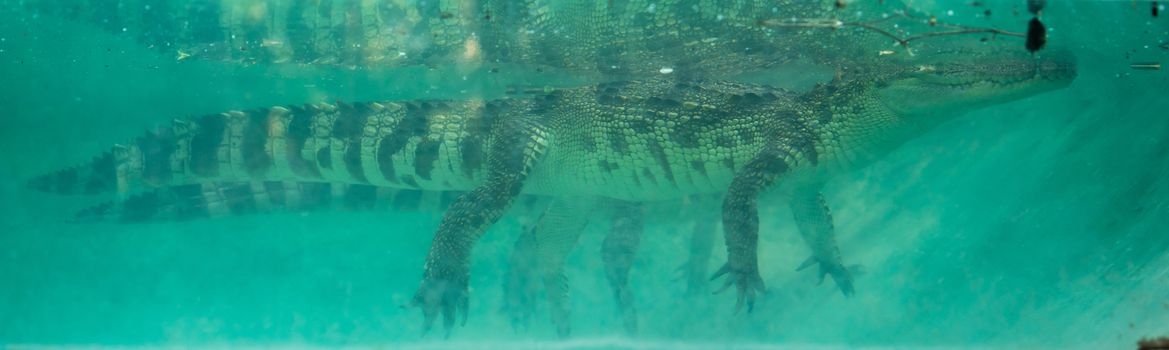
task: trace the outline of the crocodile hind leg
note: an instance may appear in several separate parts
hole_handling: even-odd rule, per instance
[[[854,292],[852,275],[844,265],[836,242],[832,218],[829,208],[821,192],[822,184],[799,186],[793,193],[790,204],[796,224],[803,239],[812,251],[812,255],[796,269],[799,271],[815,265],[819,265],[819,279],[822,283],[825,276],[830,275],[845,296],[851,296]]]
[[[595,206],[594,200],[576,198],[572,199],[559,199],[552,204],[541,218],[537,225],[536,242],[538,265],[548,301],[550,314],[553,323],[556,327],[558,336],[563,338],[568,336],[571,330],[568,281],[564,268],[564,260],[576,245],[580,235],[587,224],[588,215]]]
[[[571,330],[568,282],[564,267],[564,261],[575,247],[583,230],[587,224],[589,215],[595,207],[595,202],[592,198],[568,197],[555,199],[542,214],[533,228],[524,234],[517,243],[511,259],[504,292],[507,312],[511,315],[513,326],[527,326],[527,321],[534,309],[536,292],[540,283],[544,286],[549,305],[550,316],[559,336],[563,338],[568,336]]]
[[[713,212],[707,203],[719,197],[713,196],[699,198],[695,201],[687,203],[686,217],[694,218],[692,224],[687,261],[678,268],[686,282],[686,295],[698,295],[708,291],[708,264],[711,256],[717,229],[717,218],[707,214]]]
[[[629,286],[629,274],[640,243],[641,235],[644,230],[644,220],[643,213],[640,203],[620,201],[614,201],[613,209],[612,228],[608,235],[604,239],[602,247],[602,257],[605,267],[606,276],[612,288],[626,333],[636,334],[638,328],[636,310],[633,299],[633,294]]]
[[[780,175],[788,172],[795,160],[789,152],[769,147],[749,161],[735,176],[724,198],[723,205],[723,223],[728,256],[728,262],[713,275],[712,279],[725,275],[729,276],[724,284],[716,293],[722,292],[732,286],[736,287],[738,293],[735,310],[739,311],[745,303],[749,312],[753,309],[756,293],[761,293],[765,289],[758,267],[757,247],[759,223],[757,201],[759,194],[773,183]]]
[[[488,227],[497,221],[521,192],[525,178],[544,151],[547,136],[543,128],[534,120],[519,118],[500,122],[492,136],[493,142],[487,154],[487,171],[485,180],[473,190],[459,197],[446,211],[431,245],[424,267],[424,277],[410,305],[420,307],[424,315],[424,333],[430,330],[441,312],[444,328],[448,337],[458,315],[461,314],[463,325],[466,321],[468,302],[468,286],[470,275],[470,254],[474,245]]]
[[[505,275],[503,287],[504,297],[502,312],[509,317],[514,330],[518,331],[529,326],[531,317],[534,313],[534,306],[539,288],[539,284],[537,280],[537,272],[538,260],[536,256],[535,237],[535,227],[525,229],[517,240],[509,257],[508,269]]]

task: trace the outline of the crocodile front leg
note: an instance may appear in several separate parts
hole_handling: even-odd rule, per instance
[[[604,239],[602,247],[602,257],[605,267],[606,276],[612,288],[626,333],[636,334],[638,328],[636,310],[633,299],[633,293],[629,286],[629,274],[639,246],[641,235],[644,230],[644,214],[640,203],[621,201],[614,201],[611,232]]]
[[[852,275],[844,265],[836,242],[833,223],[830,211],[821,192],[822,184],[817,184],[798,187],[793,193],[790,204],[796,224],[803,239],[812,251],[812,256],[800,265],[797,271],[805,269],[814,265],[819,265],[819,281],[823,282],[825,276],[830,274],[844,296],[851,296],[854,292]]]
[[[728,279],[716,293],[722,292],[732,286],[737,287],[738,295],[735,308],[736,312],[746,303],[748,312],[752,311],[757,292],[763,292],[765,287],[758,269],[757,247],[759,223],[757,201],[759,193],[768,187],[782,174],[787,173],[795,162],[795,158],[790,153],[773,147],[769,147],[757,155],[736,174],[724,198],[723,207],[723,220],[728,257],[728,262],[712,276],[712,279],[728,274]]]
[[[506,121],[494,131],[492,137],[494,141],[488,152],[487,175],[485,181],[473,190],[459,197],[445,213],[431,246],[424,268],[424,278],[410,305],[420,307],[424,314],[424,332],[428,332],[441,311],[444,321],[444,328],[448,337],[457,316],[461,313],[465,325],[468,305],[468,291],[470,254],[474,245],[488,227],[497,221],[520,193],[526,176],[544,152],[546,141],[545,131],[536,121],[522,118]]]

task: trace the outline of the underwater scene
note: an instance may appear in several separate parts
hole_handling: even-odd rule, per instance
[[[0,348],[778,349],[1169,349],[1169,73],[1169,24],[1164,1],[926,0],[609,0],[0,0],[0,333]]]

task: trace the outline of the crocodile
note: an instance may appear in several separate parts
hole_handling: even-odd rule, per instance
[[[422,191],[353,184],[269,181],[265,182],[212,182],[150,189],[116,201],[107,201],[79,210],[71,221],[77,223],[115,222],[125,224],[197,220],[270,213],[283,210],[304,213],[320,211],[381,211],[442,213],[461,193],[456,191]],[[581,201],[565,202],[537,196],[526,196],[511,209],[511,215],[527,227],[515,244],[505,278],[503,311],[509,316],[515,329],[526,329],[533,314],[536,295],[542,288],[546,289],[552,320],[560,336],[567,336],[572,326],[567,303],[569,288],[563,266],[563,258],[575,245],[576,238],[596,207],[582,207]],[[693,295],[707,289],[705,276],[716,230],[708,214],[714,210],[712,203],[718,197],[687,198],[681,202],[649,203],[644,209],[627,202],[617,203],[610,210],[614,220],[613,229],[604,241],[602,255],[626,331],[636,334],[637,325],[636,312],[628,285],[629,273],[639,237],[639,226],[620,223],[640,220],[640,216],[628,214],[645,212],[652,217],[691,218],[693,222],[689,254],[686,262],[680,270],[686,279],[687,294]],[[846,275],[836,275],[846,294],[852,291]],[[556,217],[556,221],[546,221],[544,216]]]
[[[556,191],[568,195],[595,195],[626,200],[644,201],[725,190],[723,216],[728,262],[714,275],[727,277],[721,290],[734,287],[738,293],[736,308],[752,309],[756,294],[764,289],[757,262],[758,216],[756,198],[782,176],[809,210],[796,210],[797,217],[805,217],[804,233],[831,229],[831,218],[819,189],[830,176],[869,164],[900,144],[961,112],[1066,86],[1075,74],[1068,54],[1056,54],[1040,60],[1015,55],[983,56],[962,52],[921,55],[918,66],[889,66],[824,86],[802,96],[725,83],[699,85],[640,83],[598,86],[590,91],[587,103],[562,112],[555,107],[537,115],[517,117],[506,131],[499,131],[509,142],[494,144],[488,152],[487,177],[468,194],[459,198],[447,212],[433,241],[414,304],[424,311],[426,329],[442,314],[448,333],[459,314],[466,318],[469,255],[474,243],[521,191]],[[590,111],[586,116],[571,112]]]
[[[756,196],[778,180],[791,187],[803,236],[826,237],[832,220],[818,187],[833,175],[869,164],[900,144],[965,111],[1067,86],[1076,74],[1068,53],[1056,51],[1038,59],[1011,51],[951,51],[937,50],[842,73],[840,78],[802,94],[761,86],[729,82],[656,79],[604,83],[500,100],[427,100],[324,104],[229,112],[177,124],[168,132],[153,134],[107,152],[88,164],[32,179],[32,187],[56,192],[128,192],[141,188],[182,185],[213,181],[322,181],[414,189],[466,191],[445,212],[424,266],[423,281],[411,304],[423,309],[428,330],[441,312],[448,335],[458,315],[466,316],[470,250],[476,240],[522,193],[570,198],[599,197],[634,202],[674,199],[695,194],[724,192],[723,223],[729,261],[715,276],[727,276],[723,289],[734,287],[738,293],[736,308],[752,309],[756,293],[763,289],[756,258],[758,223]],[[811,263],[831,268],[833,252],[816,252]]]
[[[127,34],[152,47],[194,57],[253,63],[287,63],[340,65],[356,67],[393,67],[409,65],[477,65],[487,62],[507,62],[592,70],[624,77],[646,77],[677,70],[680,76],[723,77],[730,74],[773,67],[798,59],[824,60],[856,57],[873,48],[855,44],[875,35],[872,31],[854,28],[826,30],[786,30],[760,25],[764,20],[790,17],[833,18],[846,17],[828,2],[735,2],[727,3],[664,1],[597,2],[493,1],[474,2],[444,1],[410,3],[344,1],[160,1],[94,0],[64,4],[51,0],[32,0],[22,2],[37,11],[95,23],[113,32]],[[608,276],[625,317],[626,329],[636,328],[627,287],[629,261],[637,247],[636,230],[616,225],[603,246]],[[816,253],[801,268],[822,264],[821,278],[830,273],[846,295],[852,292],[851,279],[841,263],[828,227],[810,222],[823,221],[823,214],[803,214],[796,217],[806,240]],[[709,250],[710,228],[696,227],[687,276],[690,288],[697,288]],[[797,213],[817,213],[824,205],[815,193],[790,202]],[[196,206],[170,206],[154,213],[204,215],[205,208]],[[163,191],[127,203],[96,208],[106,211],[149,198],[156,201]],[[885,11],[893,6],[853,5],[852,10]],[[549,228],[550,232],[533,236],[573,235],[572,230]],[[258,201],[224,202],[249,208]],[[192,191],[194,185],[173,187],[177,191]],[[142,211],[129,210],[120,214],[124,215],[143,215]],[[584,225],[578,217],[565,226]],[[240,186],[228,186],[219,190],[241,190]],[[829,236],[820,238],[806,232],[819,232]],[[245,150],[235,149],[222,152],[244,154]],[[621,222],[638,222],[635,218],[623,217]],[[175,130],[186,129],[190,125],[176,125]],[[350,184],[345,188],[362,188],[360,184]],[[329,153],[331,162],[339,153]],[[568,246],[557,249],[566,254]],[[306,106],[310,109],[329,105]]]

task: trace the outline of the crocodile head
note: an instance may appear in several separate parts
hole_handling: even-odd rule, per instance
[[[1034,57],[1020,48],[1012,50],[998,50],[979,53],[965,50],[921,52],[915,58],[896,63],[883,77],[878,77],[874,86],[877,98],[895,114],[906,117],[943,118],[986,106],[1012,101],[1068,86],[1077,75],[1073,57],[1068,51],[1056,51],[1046,52],[1039,57]]]
[[[1054,51],[1046,53],[1041,57],[1032,57],[1019,47],[1008,50],[992,50],[984,46],[981,50],[919,50],[914,56],[880,57],[862,64],[852,64],[852,71],[844,71],[833,83],[820,85],[808,96],[826,122],[821,135],[826,145],[839,145],[843,147],[827,147],[824,152],[848,152],[846,164],[859,165],[875,159],[901,144],[964,112],[991,105],[1020,99],[1067,86],[1077,76],[1071,53]]]

